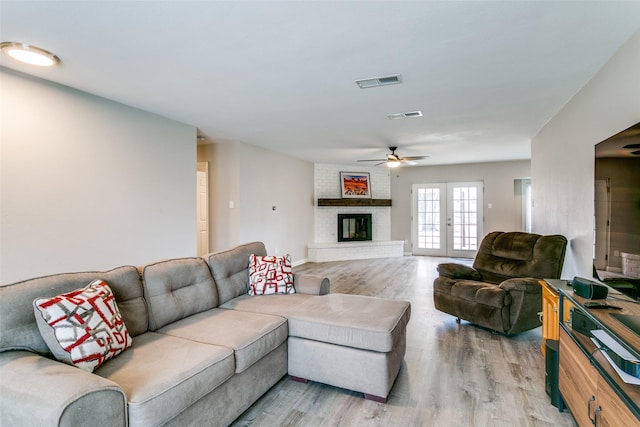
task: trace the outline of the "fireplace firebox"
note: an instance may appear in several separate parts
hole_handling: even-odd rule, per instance
[[[338,242],[363,241],[372,241],[372,214],[338,214]]]

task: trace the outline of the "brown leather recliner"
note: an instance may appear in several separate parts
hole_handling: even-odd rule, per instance
[[[439,277],[434,280],[434,306],[439,310],[478,325],[510,335],[535,328],[541,325],[538,313],[542,308],[542,291],[537,279],[548,278],[560,278],[568,239],[560,235],[543,236],[536,234],[520,232],[491,232],[483,239],[473,264],[473,268],[464,265],[452,263],[443,263],[438,266]]]

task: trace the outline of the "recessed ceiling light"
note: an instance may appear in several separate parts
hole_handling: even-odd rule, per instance
[[[423,116],[421,111],[410,111],[412,112],[396,113],[387,115],[388,118],[392,120],[404,119],[406,118],[419,117]]]
[[[356,84],[362,89],[401,83],[401,78],[400,74],[393,75],[356,80]]]
[[[39,66],[52,66],[60,62],[59,57],[44,49],[24,43],[12,42],[2,42],[0,45],[2,52],[19,61],[27,64]]]

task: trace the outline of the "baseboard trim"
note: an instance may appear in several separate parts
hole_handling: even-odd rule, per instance
[[[308,262],[308,258],[304,258],[304,259],[293,262],[292,263],[292,267],[296,267],[307,263]]]

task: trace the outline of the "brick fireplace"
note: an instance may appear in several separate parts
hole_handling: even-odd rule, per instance
[[[387,169],[380,167],[357,167],[329,164],[316,164],[314,170],[315,209],[314,220],[314,242],[308,244],[308,260],[312,262],[321,262],[343,260],[404,256],[404,241],[390,241],[391,227],[391,208],[387,206],[344,206],[322,207],[317,206],[317,200],[321,198],[341,199],[340,182],[340,172],[369,172],[371,180],[371,191],[373,199],[390,199],[390,177]],[[338,215],[355,215],[366,214],[371,216],[371,240],[339,241]]]

